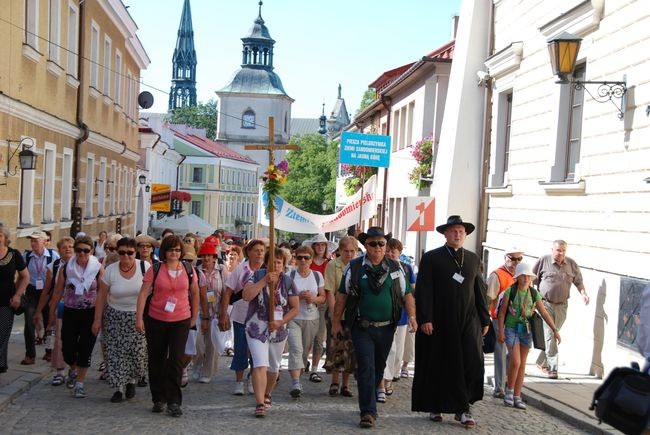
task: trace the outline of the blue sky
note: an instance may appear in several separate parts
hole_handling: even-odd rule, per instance
[[[274,65],[288,95],[295,99],[292,108],[292,117],[319,117],[323,101],[328,115],[336,99],[339,82],[349,111],[353,115],[368,84],[385,71],[416,60],[449,40],[451,32],[451,17],[459,12],[461,0],[334,0],[324,1],[302,0],[264,0],[262,16],[276,44],[274,51]],[[242,44],[240,38],[246,36],[258,13],[258,0],[190,0],[197,55],[197,92],[199,101],[204,102],[215,96],[214,92],[227,84],[240,65]],[[151,110],[163,112],[167,109],[168,95],[155,89],[168,92],[171,84],[171,61],[184,0],[123,0],[139,28],[138,35],[151,59],[151,65],[142,74],[143,89],[152,92],[156,102]]]

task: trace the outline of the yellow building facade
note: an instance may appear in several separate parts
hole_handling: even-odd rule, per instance
[[[53,240],[82,231],[94,237],[102,230],[134,234],[136,167],[138,159],[138,100],[140,71],[149,65],[149,59],[136,35],[137,27],[120,0],[11,0],[0,12],[0,53],[6,61],[0,64],[0,221],[10,230],[15,248],[26,248],[30,245],[25,237],[35,230],[51,230]],[[21,170],[17,153],[26,148],[37,155],[35,170]]]

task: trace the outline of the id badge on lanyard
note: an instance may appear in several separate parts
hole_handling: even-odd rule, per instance
[[[165,312],[172,313],[174,312],[176,306],[177,300],[175,297],[171,296],[167,299],[164,309]]]

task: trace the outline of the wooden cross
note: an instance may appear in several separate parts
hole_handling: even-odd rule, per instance
[[[275,159],[274,150],[298,150],[300,146],[293,144],[276,144],[274,139],[275,135],[274,124],[274,117],[269,116],[268,121],[269,141],[268,145],[249,144],[244,147],[247,150],[267,150],[269,154],[269,160],[268,165],[275,165]],[[274,220],[274,202],[275,198],[268,198],[269,204],[271,204],[271,211],[269,214],[269,253],[267,265],[267,273],[274,270],[274,251],[275,247]],[[275,306],[274,295],[277,283],[274,283],[269,286],[269,322],[274,321],[274,310]]]

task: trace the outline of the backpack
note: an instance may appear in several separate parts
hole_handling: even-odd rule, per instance
[[[604,422],[627,434],[637,434],[642,432],[646,426],[650,412],[650,375],[628,367],[618,367],[613,370],[607,378],[594,393],[592,402],[589,409],[594,411],[600,423]]]
[[[52,291],[54,290],[55,286],[56,277],[60,266],[61,264],[61,258],[58,259],[53,262],[52,273],[52,278],[50,288],[49,290]],[[52,292],[50,295],[51,296]]]
[[[25,264],[27,268],[29,264],[29,263],[34,255],[33,256],[33,252],[34,251],[29,250],[25,251]],[[46,258],[46,263],[48,266],[51,262],[52,264],[53,256],[53,249],[47,248],[47,252],[48,251],[50,255]]]
[[[294,269],[289,274],[291,280],[288,284],[292,285],[296,275],[297,271],[298,270]],[[317,288],[320,287],[320,273],[316,273],[314,270],[314,277],[316,281],[317,287]],[[288,290],[289,287],[286,287],[287,281],[285,281],[285,286]]]
[[[503,291],[499,296],[497,304],[497,311],[496,309],[497,314],[498,314],[501,308],[502,303],[505,298],[505,291]],[[534,305],[535,303],[537,291],[534,287],[530,286],[531,297]],[[513,292],[511,292],[508,299],[507,304],[509,305],[513,298]]]

